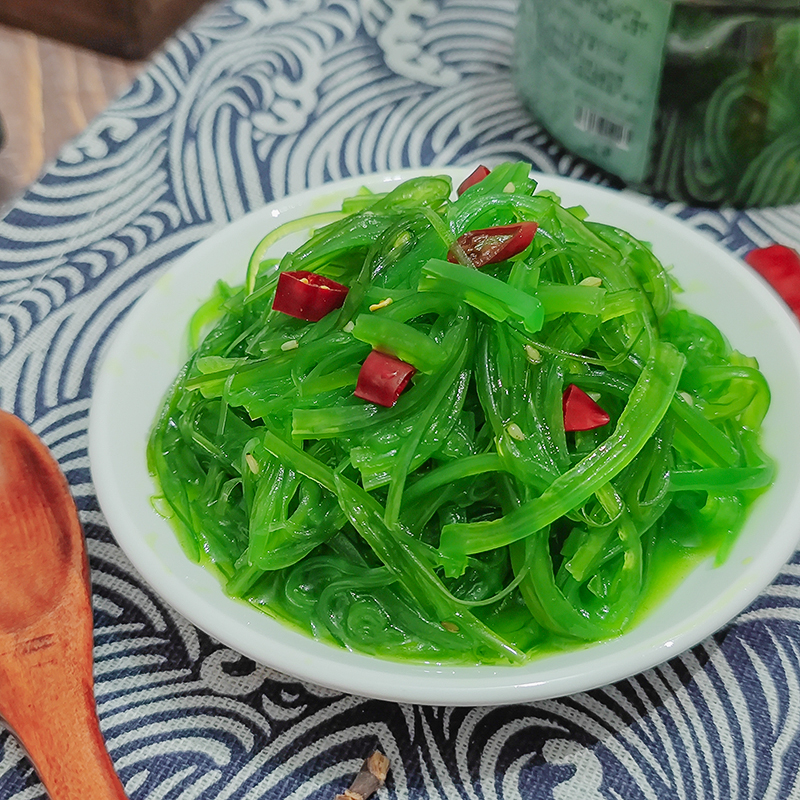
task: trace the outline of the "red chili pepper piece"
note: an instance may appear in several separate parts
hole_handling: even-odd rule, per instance
[[[415,367],[388,354],[373,350],[367,357],[363,363],[358,376],[355,395],[360,398],[389,408],[394,405],[416,371]]]
[[[490,170],[486,167],[480,164],[456,189],[458,197],[462,194],[469,188],[482,180],[490,174]]]
[[[538,227],[537,222],[525,221],[507,225],[469,231],[458,237],[457,241],[475,268],[480,268],[489,264],[496,263],[506,260],[526,249],[530,244]],[[451,251],[448,255],[448,261],[456,264],[458,260]]]
[[[306,271],[287,271],[280,272],[272,309],[306,321],[318,321],[330,312],[342,306],[349,290],[346,286],[319,274]]]
[[[564,426],[566,431],[582,431],[591,430],[606,425],[610,420],[610,416],[589,396],[574,384],[570,384],[564,392],[562,402],[563,406]]]
[[[745,261],[767,280],[789,306],[800,320],[800,253],[786,246],[774,244],[765,248],[760,248],[750,251],[745,257]]]

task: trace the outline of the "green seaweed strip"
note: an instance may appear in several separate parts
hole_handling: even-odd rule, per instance
[[[669,343],[659,343],[632,390],[629,400],[612,435],[604,443],[567,472],[555,479],[549,488],[538,497],[510,514],[492,521],[444,525],[439,548],[448,564],[455,562],[465,567],[467,554],[483,552],[515,542],[548,525],[588,499],[595,491],[630,463],[657,427],[670,405],[685,361],[682,355]]]
[[[336,494],[341,507],[355,528],[382,562],[417,601],[428,607],[441,622],[451,623],[461,632],[475,637],[476,643],[513,662],[520,662],[524,655],[483,625],[451,598],[429,565],[423,561],[405,536],[398,536],[383,521],[383,509],[369,494],[352,482],[329,469],[316,459],[267,431],[263,441],[264,447],[276,457],[290,464],[300,472]]]

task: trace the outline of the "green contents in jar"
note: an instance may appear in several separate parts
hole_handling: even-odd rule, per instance
[[[257,249],[243,287],[221,285],[190,326],[197,348],[174,383],[149,437],[148,464],[186,555],[216,572],[228,594],[323,642],[387,659],[444,664],[512,664],[619,635],[704,557],[726,558],[753,502],[772,482],[773,464],[759,446],[761,424],[769,404],[769,389],[754,360],[732,349],[714,324],[673,303],[674,281],[645,244],[616,228],[589,221],[582,209],[566,209],[552,193],[538,191],[527,164],[501,164],[455,199],[446,176],[414,178],[384,195],[361,194],[299,247],[276,262]],[[466,281],[469,255],[452,264],[453,245],[464,233],[522,222],[539,226],[528,245],[505,260],[485,264]],[[386,406],[355,395],[359,374],[374,349],[412,367],[400,386],[381,373],[397,397]],[[332,285],[344,300],[319,319],[299,318],[290,304],[327,291]],[[572,386],[586,395],[566,426],[563,418]],[[275,303],[279,276],[288,272],[294,281]]]
[[[645,186],[657,195],[705,205],[770,206],[793,203],[800,201],[800,13],[800,4],[760,4],[760,8],[730,5],[723,8],[689,4],[675,6],[671,32],[667,40],[651,171]]]

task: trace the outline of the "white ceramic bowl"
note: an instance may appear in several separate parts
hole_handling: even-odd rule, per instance
[[[149,500],[155,489],[144,460],[147,436],[165,393],[187,356],[186,334],[189,318],[219,278],[241,284],[251,251],[264,234],[278,224],[307,213],[332,209],[363,185],[380,192],[413,175],[399,172],[351,179],[273,203],[233,223],[180,258],[135,305],[111,343],[98,374],[90,416],[90,463],[99,501],[117,541],[146,581],[172,606],[219,641],[261,663],[304,680],[351,693],[395,701],[442,705],[479,705],[529,701],[573,693],[623,679],[673,657],[712,634],[743,610],[770,582],[795,550],[800,532],[800,430],[797,419],[800,390],[800,328],[769,287],[747,267],[699,233],[650,206],[619,193],[561,178],[541,176],[541,186],[559,192],[565,205],[584,204],[593,220],[615,224],[650,242],[661,261],[670,266],[685,290],[681,302],[714,321],[740,351],[757,357],[772,389],[772,405],[764,426],[764,447],[779,463],[775,484],[755,505],[728,561],[719,568],[704,562],[640,624],[621,637],[574,652],[547,656],[520,667],[444,667],[394,663],[338,649],[300,635],[243,603],[226,597],[214,575],[186,559],[169,524],[155,513]],[[443,170],[424,170],[412,174],[435,174]],[[456,182],[465,172],[451,170]]]

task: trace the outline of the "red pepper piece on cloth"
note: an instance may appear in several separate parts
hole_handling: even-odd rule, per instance
[[[480,164],[458,187],[456,191],[458,196],[464,193],[469,188],[482,180],[490,174],[490,170],[486,167]]]
[[[525,221],[507,225],[469,231],[458,237],[457,242],[475,268],[480,268],[489,264],[496,263],[506,260],[526,249],[530,244],[538,227],[537,222]],[[458,260],[451,251],[447,259],[452,263],[457,263]]]
[[[363,363],[358,376],[355,395],[360,398],[389,408],[394,405],[416,371],[415,367],[388,354],[373,350],[367,357]]]
[[[593,399],[574,384],[570,384],[564,392],[562,402],[563,406],[564,426],[566,431],[582,431],[591,430],[605,425],[610,421],[610,417]]]
[[[745,257],[745,261],[757,271],[779,294],[800,320],[800,254],[793,249],[782,245],[775,244],[767,247],[752,250]]]
[[[347,287],[331,279],[313,272],[301,271],[280,272],[272,309],[306,321],[318,321],[330,312],[342,306],[348,291]]]

